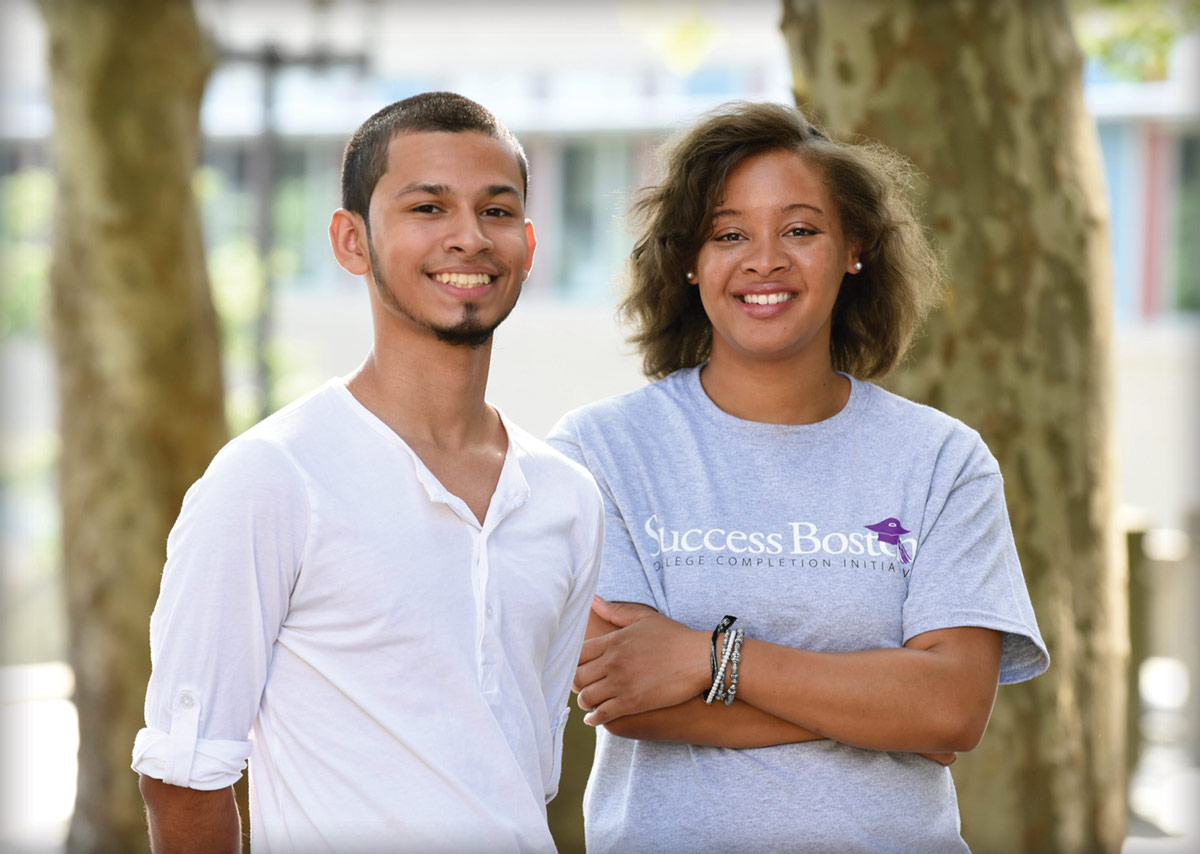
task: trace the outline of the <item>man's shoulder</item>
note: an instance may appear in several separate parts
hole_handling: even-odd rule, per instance
[[[543,440],[536,437],[518,425],[505,418],[505,427],[508,432],[509,440],[518,456],[523,471],[528,479],[560,484],[589,493],[595,489],[591,474],[582,466]]]
[[[290,444],[305,438],[314,430],[325,429],[331,420],[341,415],[344,410],[337,399],[345,389],[340,380],[329,380],[282,407],[249,428],[239,436],[254,440],[274,441],[284,444]]]
[[[337,410],[335,381],[330,381],[283,407],[228,441],[216,454],[206,473],[206,477],[217,476],[260,482],[267,480],[291,480],[303,467],[302,460],[311,452],[328,447],[329,434],[337,432],[333,415]]]

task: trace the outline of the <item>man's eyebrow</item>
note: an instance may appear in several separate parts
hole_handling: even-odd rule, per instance
[[[447,195],[450,191],[449,185],[439,184],[433,184],[421,182],[412,182],[400,188],[396,193],[397,197],[413,193],[421,193],[436,196]]]
[[[508,184],[498,184],[496,185],[491,185],[487,188],[489,196],[514,195],[521,199],[522,194],[515,186]]]
[[[397,197],[415,193],[437,196],[451,195],[452,191],[450,185],[419,182],[413,182],[400,188],[396,193]],[[522,193],[514,186],[509,184],[489,185],[486,189],[486,194],[490,197],[505,195],[514,195],[520,198]]]

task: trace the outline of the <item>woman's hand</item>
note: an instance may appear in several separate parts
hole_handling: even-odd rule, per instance
[[[596,615],[619,628],[615,631],[588,640],[584,643],[573,687],[579,694],[577,702],[588,713],[583,722],[597,727],[624,716],[677,705],[697,696],[712,684],[709,661],[710,633],[693,630],[643,605],[627,603],[610,603],[596,596],[592,608]]]

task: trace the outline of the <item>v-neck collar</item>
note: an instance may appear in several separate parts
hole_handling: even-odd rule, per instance
[[[515,443],[515,428],[500,410],[494,406],[505,431],[507,443],[503,465],[482,523],[463,499],[446,488],[415,451],[405,440],[353,395],[347,386],[345,377],[329,381],[329,385],[335,394],[363,423],[390,443],[403,450],[412,461],[414,474],[431,502],[444,503],[466,522],[479,530],[492,530],[505,517],[526,502],[531,489],[518,461],[519,450]]]

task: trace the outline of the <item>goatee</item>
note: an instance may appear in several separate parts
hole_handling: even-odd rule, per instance
[[[506,319],[513,306],[491,324],[484,324],[478,317],[478,306],[473,303],[464,303],[462,320],[452,326],[439,326],[415,315],[404,307],[383,278],[372,241],[368,236],[368,252],[373,274],[372,278],[379,298],[390,309],[433,332],[438,340],[449,345],[477,349],[486,346],[492,339],[495,328]],[[504,275],[505,270],[501,269],[499,274]]]
[[[474,303],[467,303],[464,307],[464,317],[461,322],[451,327],[441,327],[428,325],[439,341],[455,346],[460,346],[472,349],[478,349],[489,343],[492,339],[494,331],[499,322],[488,326],[483,325],[476,316],[477,309]]]

